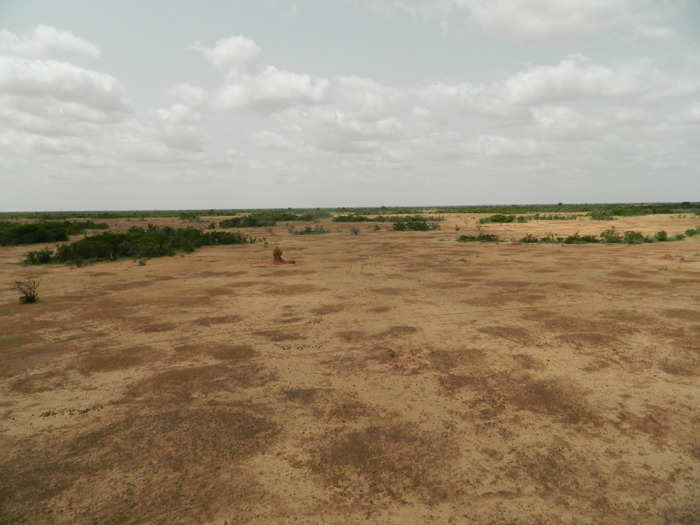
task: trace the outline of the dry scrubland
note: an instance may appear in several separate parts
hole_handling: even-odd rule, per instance
[[[182,256],[151,259],[144,267],[131,260],[77,267],[62,266],[24,267],[15,264],[31,246],[0,248],[0,523],[259,523],[700,524],[700,239],[637,245],[457,244],[456,235],[476,231],[476,215],[449,215],[439,231],[422,232],[371,231],[373,224],[361,224],[359,235],[350,235],[352,225],[321,221],[332,233],[307,236],[290,235],[285,224],[247,231],[267,238],[270,245],[215,246]],[[674,234],[700,225],[700,217],[655,215],[604,222],[586,219],[482,226],[506,239],[532,233],[599,233],[607,227]],[[20,306],[13,284],[17,276],[41,276],[40,303]],[[272,248],[279,244],[296,265],[272,266]],[[121,219],[108,222],[118,231],[140,223]],[[154,224],[180,226],[178,219],[152,219]]]

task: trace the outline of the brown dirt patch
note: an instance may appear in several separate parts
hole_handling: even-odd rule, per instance
[[[154,349],[147,346],[129,347],[125,348],[93,350],[88,352],[84,352],[76,364],[77,370],[84,374],[104,372],[110,372],[125,369],[143,364],[146,360],[153,357]]]
[[[577,347],[602,347],[615,345],[620,343],[620,340],[615,336],[608,334],[589,332],[585,332],[581,333],[562,334],[556,337],[562,343],[570,344]]]
[[[468,349],[453,350],[435,351],[431,352],[429,356],[432,363],[438,370],[447,371],[459,367],[473,366],[481,362],[485,356],[484,350],[476,348],[466,348]]]
[[[539,359],[531,355],[523,353],[512,355],[512,357],[523,369],[530,370],[544,370],[546,367],[544,363]]]
[[[467,299],[460,301],[471,306],[480,307],[496,307],[507,306],[515,303],[519,303],[531,305],[546,300],[548,296],[541,294],[529,293],[513,291],[514,292],[506,292],[494,293],[484,296]]]
[[[242,320],[242,316],[238,315],[227,315],[223,316],[219,316],[201,317],[196,319],[191,322],[198,326],[205,327],[209,327],[217,325],[226,324],[233,324],[237,323]]]
[[[164,322],[156,322],[154,323],[150,323],[144,324],[139,327],[141,332],[148,333],[165,332],[174,330],[178,327],[174,323]]]
[[[292,332],[280,330],[264,330],[255,332],[255,335],[259,336],[264,337],[273,342],[279,342],[299,340],[306,339],[306,337],[296,332]]]
[[[279,285],[265,290],[265,294],[276,296],[292,296],[324,291],[325,289],[309,284],[290,284],[288,285]]]
[[[165,523],[210,521],[216,508],[223,503],[243,502],[257,495],[255,479],[240,469],[241,462],[266,450],[280,432],[272,421],[240,411],[223,409],[186,410],[128,417],[96,431],[89,432],[40,454],[33,450],[0,461],[0,523],[39,523],[76,521],[69,516],[81,516],[80,521],[94,523],[158,522]]]
[[[232,345],[220,344],[222,345],[205,346],[205,352],[217,359],[225,361],[242,361],[251,359],[257,356],[257,352],[249,345]]]
[[[146,401],[156,400],[178,402],[190,402],[199,398],[205,398],[220,392],[230,392],[234,389],[242,386],[246,387],[261,386],[272,380],[275,376],[259,364],[238,364],[234,366],[227,366],[223,364],[178,368],[158,373],[138,381],[129,388],[122,400],[123,402]]]
[[[355,343],[365,341],[371,339],[371,336],[365,332],[357,330],[352,330],[348,331],[340,331],[335,334],[346,343]]]
[[[492,326],[480,327],[478,330],[482,333],[501,338],[520,345],[530,345],[534,344],[535,340],[534,336],[527,329],[515,326],[496,325]]]
[[[195,275],[198,277],[207,278],[230,277],[236,277],[247,274],[247,271],[205,271]]]
[[[447,462],[453,456],[443,437],[419,432],[411,425],[372,426],[346,432],[337,437],[332,438],[312,452],[313,458],[308,464],[312,472],[325,482],[326,489],[334,493],[336,500],[341,504],[364,507],[371,503],[373,506],[404,501],[408,497],[416,498],[426,503],[433,504],[446,500],[455,489],[443,476]]]
[[[700,358],[688,357],[666,358],[659,363],[659,368],[668,374],[684,377],[696,377],[700,376]]]
[[[700,309],[695,310],[685,309],[666,309],[659,312],[662,316],[671,319],[684,321],[691,322],[700,322]]]
[[[324,315],[341,312],[347,307],[343,304],[336,304],[334,305],[326,305],[315,308],[310,311],[316,315]]]
[[[386,287],[381,288],[374,288],[370,289],[370,291],[377,294],[393,296],[408,294],[411,290],[408,288]]]
[[[48,372],[28,374],[13,381],[9,386],[10,391],[22,394],[31,394],[49,391],[65,387],[68,384],[67,375],[64,371],[48,371]]]

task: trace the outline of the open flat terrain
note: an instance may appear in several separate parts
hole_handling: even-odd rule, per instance
[[[15,264],[30,247],[0,247],[0,523],[218,523],[693,524],[700,523],[700,238],[640,245],[564,245],[454,242],[459,233],[476,233],[476,215],[449,215],[437,232],[371,231],[373,224],[362,224],[360,235],[350,235],[351,224],[322,222],[332,233],[303,236],[289,235],[286,225],[247,231],[267,238],[268,244],[206,247],[189,255],[151,259],[144,267],[131,260],[85,266],[26,267]],[[585,219],[482,226],[508,240],[530,233],[599,233],[607,227],[674,234],[700,225],[700,217],[657,215],[602,222]],[[13,281],[28,275],[41,276],[40,303],[20,306]],[[273,266],[272,247],[280,246],[295,265]],[[117,231],[142,222],[122,220],[109,221]],[[184,225],[176,219],[152,219],[158,225]]]

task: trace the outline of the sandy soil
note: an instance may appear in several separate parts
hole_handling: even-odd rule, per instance
[[[0,523],[255,523],[700,524],[700,238],[639,246],[595,245],[459,244],[455,236],[476,231],[475,215],[452,216],[434,233],[374,231],[365,223],[356,237],[348,232],[353,225],[326,223],[333,233],[313,236],[290,236],[285,225],[254,233],[267,237],[268,245],[212,247],[184,256],[152,259],[144,267],[128,260],[77,268],[61,266],[30,268],[15,265],[28,247],[0,248]],[[676,233],[700,224],[699,217],[647,216],[605,223],[584,219],[481,227],[509,238],[531,233],[598,233],[607,227]],[[19,305],[13,281],[28,274],[42,276],[40,304]],[[296,265],[272,266],[272,247],[280,246]],[[111,221],[124,229],[140,221]],[[150,222],[180,224],[170,218]]]

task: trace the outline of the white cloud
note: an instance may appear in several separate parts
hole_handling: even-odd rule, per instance
[[[253,66],[257,63],[261,50],[259,46],[253,41],[241,36],[234,36],[218,40],[213,47],[208,47],[199,43],[195,43],[190,48],[201,52],[208,61],[215,66],[221,68],[227,67],[240,68],[247,68]]]
[[[578,140],[595,139],[601,136],[605,131],[605,121],[587,115],[570,107],[562,106],[538,106],[531,109],[532,117],[537,126],[544,132],[546,136],[557,139]]]
[[[18,35],[6,30],[0,30],[0,54],[17,55],[32,58],[49,58],[57,56],[66,56],[76,58],[99,59],[101,54],[99,48],[90,42],[66,31],[59,31],[53,27],[44,25],[37,25],[29,35]]]
[[[192,84],[181,83],[171,88],[167,91],[167,95],[173,98],[183,104],[192,107],[198,107],[204,104],[208,98],[208,92],[204,89],[198,86],[190,85]]]
[[[226,109],[250,109],[264,111],[276,111],[290,106],[308,104],[318,104],[325,100],[329,83],[327,79],[313,77],[309,75],[290,72],[278,69],[273,66],[268,66],[258,74],[239,73],[231,73],[228,77],[226,83],[217,94],[214,103],[215,107]]]
[[[552,147],[532,139],[526,138],[513,138],[505,136],[489,135],[481,135],[474,139],[465,142],[464,147],[466,151],[478,155],[489,157],[522,156],[538,156],[551,151]]]
[[[673,30],[665,25],[666,21],[682,13],[685,7],[685,1],[661,2],[653,0],[357,0],[361,4],[375,10],[399,9],[415,16],[424,16],[439,19],[445,27],[448,19],[460,16],[466,21],[471,21],[490,34],[501,36],[508,35],[512,37],[526,39],[543,39],[583,35],[615,29],[622,32],[630,31],[637,37],[657,39],[673,36]]]
[[[251,137],[252,142],[260,147],[283,150],[291,150],[295,149],[294,145],[286,138],[278,133],[273,132],[266,130],[254,133]]]
[[[110,75],[82,68],[68,63],[51,60],[32,60],[21,58],[0,56],[0,93],[5,93],[42,98],[46,97],[67,102],[73,102],[104,111],[124,111],[127,107],[122,86],[115,78]]]

